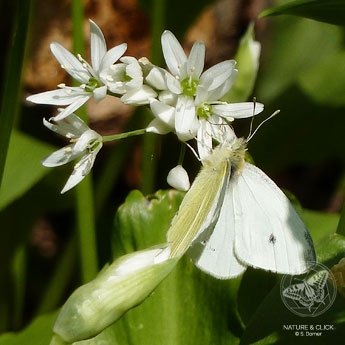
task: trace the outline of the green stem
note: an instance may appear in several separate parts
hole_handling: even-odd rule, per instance
[[[181,146],[180,153],[178,161],[178,164],[182,165],[182,164],[184,160],[186,149],[186,144],[183,143]]]
[[[141,183],[141,189],[144,195],[152,192],[154,188],[154,182],[156,178],[156,164],[155,154],[158,140],[158,136],[148,134],[143,137],[143,150],[142,173],[143,179]],[[153,0],[153,4],[151,20],[152,49],[151,54],[151,59],[154,64],[161,65],[162,60],[161,43],[160,38],[165,25],[165,21],[166,15],[165,11],[166,7],[166,0]],[[148,123],[151,117],[152,119],[152,114],[147,114],[144,118]]]
[[[76,223],[78,235],[81,266],[81,271],[82,281],[85,283],[93,279],[96,275],[98,271],[98,261],[95,218],[94,200],[92,178],[91,173],[84,179],[83,183],[79,184],[76,189]],[[84,55],[84,40],[83,25],[84,15],[83,0],[72,0],[72,12],[73,28],[72,28],[74,44],[74,53]],[[84,108],[77,114],[81,117],[86,120],[87,116]]]
[[[77,186],[76,191],[76,207],[77,229],[79,237],[79,246],[81,266],[82,281],[85,283],[93,279],[98,274],[98,262],[97,245],[95,221],[95,213],[93,189],[92,175],[91,173],[85,177],[82,183]]]
[[[107,142],[111,141],[118,140],[126,138],[133,136],[142,135],[146,133],[146,129],[140,129],[138,130],[134,130],[129,132],[112,135],[106,136],[103,137],[103,142]]]

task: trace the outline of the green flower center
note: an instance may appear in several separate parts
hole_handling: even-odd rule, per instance
[[[211,116],[212,112],[212,106],[210,104],[206,103],[202,103],[197,109],[197,114],[199,118],[203,119],[207,119]]]
[[[90,78],[85,86],[85,90],[88,92],[94,92],[92,91],[99,87],[102,86],[101,82],[95,78],[94,77],[90,77]]]
[[[88,142],[87,149],[89,153],[91,153],[95,151],[100,144],[102,144],[102,139],[98,138],[96,139],[91,140]]]
[[[188,77],[181,81],[181,84],[183,91],[184,94],[190,96],[194,96],[197,90],[198,82],[198,81],[191,78],[192,77]]]

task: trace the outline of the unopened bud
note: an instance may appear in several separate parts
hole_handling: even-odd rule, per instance
[[[177,165],[177,166],[170,170],[170,171],[167,177],[167,181],[169,185],[178,190],[183,191],[188,191],[190,187],[190,183],[188,175],[186,171],[181,165]]]
[[[164,278],[168,275],[175,265],[177,261],[176,259],[169,259],[170,247],[156,247],[136,252],[121,257],[109,266],[102,270],[94,280],[80,287],[73,292],[62,308],[53,327],[54,336],[50,345],[59,345],[76,342],[94,337],[107,327],[119,319],[125,312],[144,301]]]

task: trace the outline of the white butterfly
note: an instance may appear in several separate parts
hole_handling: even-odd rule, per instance
[[[315,261],[315,254],[312,240],[304,224],[287,198],[271,179],[255,166],[243,160],[247,142],[243,139],[236,139],[233,144],[216,148],[205,164],[182,203],[179,212],[168,233],[168,241],[177,248],[175,252],[179,252],[180,244],[184,251],[187,244],[192,246],[189,251],[192,258],[197,267],[217,278],[226,279],[238,276],[249,266],[284,274],[301,274],[307,271]]]
[[[283,296],[297,301],[304,307],[308,307],[310,312],[312,306],[316,303],[324,303],[325,292],[324,288],[328,277],[328,273],[325,269],[314,274],[310,277],[302,280],[302,283],[295,284],[290,286],[283,290]]]

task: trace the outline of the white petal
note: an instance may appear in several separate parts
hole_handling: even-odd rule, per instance
[[[163,54],[167,65],[170,70],[175,77],[181,75],[181,69],[185,69],[187,61],[186,55],[182,47],[174,35],[170,31],[166,30],[162,35],[161,39]]]
[[[149,124],[146,129],[146,132],[150,133],[161,134],[159,135],[164,135],[172,131],[174,129],[167,125],[159,119],[158,118],[154,118]]]
[[[199,127],[199,122],[196,115],[194,100],[193,98],[185,95],[180,95],[177,102],[175,116],[175,129],[177,135],[181,141],[187,141],[195,137],[197,131]]]
[[[222,85],[230,76],[231,75],[236,63],[234,60],[229,60],[218,63],[207,70],[201,75],[200,80],[200,84],[204,84],[208,86],[208,90],[210,91],[215,89]]]
[[[163,91],[159,93],[158,100],[168,105],[175,107],[177,102],[178,97],[179,96],[175,94],[167,90],[168,91]]]
[[[222,84],[217,88],[213,90],[208,93],[208,100],[211,101],[217,101],[221,99],[231,88],[233,84],[236,79],[238,74],[238,70],[234,69],[231,74],[229,78]]]
[[[141,78],[143,74],[142,71],[141,67],[137,59],[133,57],[125,56],[120,59],[120,60],[127,65],[126,68],[126,74],[133,79]]]
[[[205,45],[202,41],[198,41],[196,42],[195,42],[191,50],[188,61],[187,66],[187,73],[193,77],[193,79],[199,80],[199,78],[202,72],[204,67],[205,53]]]
[[[177,166],[170,170],[167,177],[167,183],[174,188],[178,190],[184,191],[188,191],[190,187],[190,183],[188,175],[186,171],[181,165],[177,165]]]
[[[71,53],[61,45],[57,42],[53,42],[50,46],[52,52],[56,58],[65,70],[75,79],[82,83],[87,83],[90,77],[90,75],[84,68],[81,62]]]
[[[79,88],[64,88],[40,93],[27,97],[27,100],[34,103],[39,104],[64,105],[68,105],[74,102],[78,98],[80,97],[80,92],[84,92],[86,94],[82,89],[78,87]],[[75,90],[77,92],[72,92]]]
[[[74,169],[71,175],[62,190],[61,193],[62,194],[69,190],[81,182],[86,176],[90,171],[94,163],[97,154],[99,150],[96,150],[91,153],[87,155],[84,156],[74,167]]]
[[[242,103],[236,103],[222,104],[212,105],[212,113],[222,117],[229,118],[229,117],[238,119],[241,118],[246,118],[251,117],[258,114],[263,111],[264,105],[260,103],[248,102],[244,102]]]
[[[201,121],[201,123],[197,133],[197,145],[199,157],[202,161],[207,157],[209,156],[212,151],[212,135],[211,131],[208,130],[208,126],[209,122],[207,121]]]
[[[55,122],[56,121],[59,121],[63,119],[71,114],[78,109],[90,99],[91,95],[91,94],[86,95],[88,96],[80,96],[71,104],[67,107],[62,110],[59,114],[54,117]]]
[[[53,131],[70,139],[75,138],[79,138],[82,134],[83,133],[89,129],[89,127],[85,124],[86,123],[73,113],[66,117],[62,120],[52,123],[44,119],[43,120],[43,124],[48,128]]]
[[[54,167],[63,165],[73,160],[78,157],[81,153],[75,153],[73,150],[74,144],[72,144],[64,147],[54,152],[42,161],[42,165],[46,166],[47,167]]]
[[[157,93],[150,87],[146,85],[143,85],[142,87],[138,89],[132,90],[126,93],[121,97],[121,101],[125,104],[134,105],[142,105],[147,104],[149,103],[149,99],[157,96]]]
[[[156,89],[159,90],[166,90],[167,88],[165,74],[167,73],[162,72],[162,70],[158,68],[152,68],[151,70],[145,78],[146,82],[148,83]]]
[[[175,108],[154,99],[151,99],[150,104],[150,106],[151,110],[156,117],[172,129],[174,129],[175,121]]]
[[[94,130],[88,129],[88,130],[84,132],[75,144],[73,148],[73,151],[77,152],[82,153],[90,147],[90,143],[97,140],[99,141],[99,145],[102,146],[102,137],[96,132]]]
[[[182,92],[182,87],[179,81],[170,74],[168,72],[166,75],[166,81],[168,89],[172,92],[176,94],[181,94]]]
[[[103,57],[103,58],[99,67],[98,73],[99,73],[107,69],[117,61],[119,60],[119,58],[123,55],[127,48],[127,44],[123,43],[110,49]]]
[[[90,24],[90,30],[91,52],[91,56],[92,66],[94,70],[98,72],[103,58],[106,53],[107,49],[106,48],[106,43],[102,32],[95,22],[91,20],[89,20]]]
[[[107,94],[107,86],[104,85],[104,86],[96,88],[97,89],[93,90],[93,95],[96,101],[97,102],[98,102],[105,98]]]

